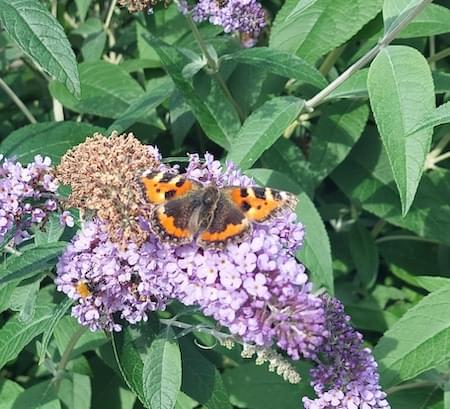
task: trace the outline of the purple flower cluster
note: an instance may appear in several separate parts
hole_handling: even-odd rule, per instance
[[[266,24],[264,11],[261,5],[255,0],[227,0],[223,1],[217,0],[200,0],[194,7],[192,11],[193,20],[197,22],[208,21],[213,24],[222,26],[226,33],[234,32],[238,32],[257,36]]]
[[[94,330],[99,328],[120,329],[113,321],[113,314],[117,312],[128,321],[135,322],[146,318],[146,312],[164,308],[167,299],[177,299],[187,305],[198,305],[206,315],[211,316],[241,339],[260,346],[269,347],[275,343],[295,359],[301,357],[315,357],[317,350],[328,334],[325,325],[325,317],[321,299],[311,294],[304,267],[295,260],[293,253],[303,243],[304,233],[302,225],[295,222],[295,214],[288,212],[271,221],[255,226],[251,238],[237,245],[230,245],[224,250],[203,250],[194,243],[177,247],[161,243],[154,235],[139,248],[131,244],[126,251],[119,250],[117,246],[109,241],[99,221],[88,223],[69,247],[58,264],[57,288],[79,302],[72,311],[80,322]],[[230,163],[224,168],[210,155],[206,155],[203,164],[197,155],[191,156],[186,172],[189,177],[203,184],[214,183],[218,186],[230,185],[247,186],[252,183],[251,179],[243,175]],[[80,291],[80,283],[88,287],[90,291]]]
[[[49,213],[57,210],[56,192],[59,186],[53,175],[50,158],[37,155],[33,162],[25,166],[13,160],[4,158],[0,154],[0,244],[11,230],[15,227],[14,240],[17,245],[30,236],[28,230],[33,223],[41,223]],[[74,222],[65,213],[62,220],[69,224]]]
[[[132,323],[147,319],[147,312],[164,309],[166,300],[165,296],[166,292],[159,284],[157,264],[154,257],[155,245],[146,244],[139,249],[131,243],[127,250],[122,250],[110,241],[102,223],[97,219],[86,223],[84,227],[67,248],[65,252],[59,260],[57,267],[58,275],[56,279],[57,288],[78,302],[73,308],[72,312],[78,319],[81,324],[87,326],[93,331],[101,329],[120,331],[122,326],[114,322],[114,314],[119,312],[121,317]]]
[[[386,399],[386,394],[381,390],[376,363],[370,349],[364,348],[362,335],[353,329],[349,323],[350,317],[345,314],[343,305],[337,299],[333,299],[327,296],[322,296],[326,314],[326,321],[329,335],[326,341],[321,345],[320,350],[322,360],[318,366],[311,370],[312,384],[317,395],[317,399],[302,398],[305,409],[389,409],[390,406]]]

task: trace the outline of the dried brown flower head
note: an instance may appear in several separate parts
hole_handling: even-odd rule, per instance
[[[65,154],[56,170],[57,179],[64,184],[71,186],[72,192],[68,201],[68,206],[86,210],[95,211],[98,217],[105,221],[111,240],[124,246],[128,240],[141,245],[148,236],[148,231],[141,226],[139,219],[149,217],[149,207],[144,200],[138,177],[143,171],[158,166],[159,162],[157,157],[150,147],[143,145],[133,134],[123,135],[113,132],[109,138],[98,133]]]
[[[130,13],[134,13],[138,12],[147,11],[149,10],[152,11],[154,6],[159,2],[164,2],[165,5],[169,2],[167,1],[161,0],[119,0],[119,4],[123,7],[127,7]]]

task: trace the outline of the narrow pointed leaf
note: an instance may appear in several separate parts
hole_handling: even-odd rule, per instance
[[[408,136],[408,131],[427,118],[434,109],[435,104],[434,89],[430,68],[425,58],[415,49],[403,46],[391,46],[382,50],[371,65],[368,78],[368,86],[370,101],[377,125],[387,152],[394,177],[400,195],[403,216],[407,213],[414,199],[423,170],[426,157],[431,143],[432,129],[424,129]]]
[[[445,124],[450,123],[450,102],[446,102],[431,112],[429,116],[424,119],[424,120],[411,130],[407,133],[410,135],[422,130]]]
[[[312,65],[308,62],[288,52],[278,50],[266,47],[255,47],[241,50],[223,57],[221,59],[234,61],[259,67],[265,70],[284,77],[291,78],[311,84],[319,88],[324,88],[327,84],[325,77]]]
[[[292,97],[277,97],[268,101],[251,114],[247,119],[236,136],[229,151],[227,158],[243,169],[247,169],[251,167],[268,148],[273,145],[283,132],[297,117],[300,113],[304,105],[304,101],[298,98]]]

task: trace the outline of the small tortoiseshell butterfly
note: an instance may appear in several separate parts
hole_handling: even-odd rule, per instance
[[[250,235],[253,222],[261,223],[269,220],[287,208],[294,210],[297,200],[293,194],[268,188],[254,187],[241,187],[233,186],[220,188],[214,185],[204,186],[197,182],[182,175],[174,175],[170,173],[150,171],[144,174],[141,179],[145,196],[150,203],[155,206],[150,219],[150,226],[153,232],[163,241],[179,245],[189,243],[195,239],[201,248],[209,248],[220,249],[232,242],[240,242]]]

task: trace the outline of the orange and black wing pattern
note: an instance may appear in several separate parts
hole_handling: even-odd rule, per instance
[[[245,240],[252,231],[252,226],[250,222],[243,212],[223,193],[221,193],[214,212],[214,216],[209,225],[205,230],[200,233],[197,242],[202,248],[214,248],[219,249],[224,247],[231,242],[239,242]]]
[[[250,221],[259,223],[267,221],[276,216],[282,211],[288,208],[294,211],[297,203],[296,197],[291,193],[268,188],[258,187],[231,187],[223,189],[223,191],[235,206],[240,209],[243,213]]]
[[[145,197],[150,204],[157,205],[165,203],[170,200],[181,198],[188,194],[201,188],[201,185],[194,181],[187,178],[182,175],[176,175],[166,172],[157,172],[144,173],[141,177],[141,183]]]

